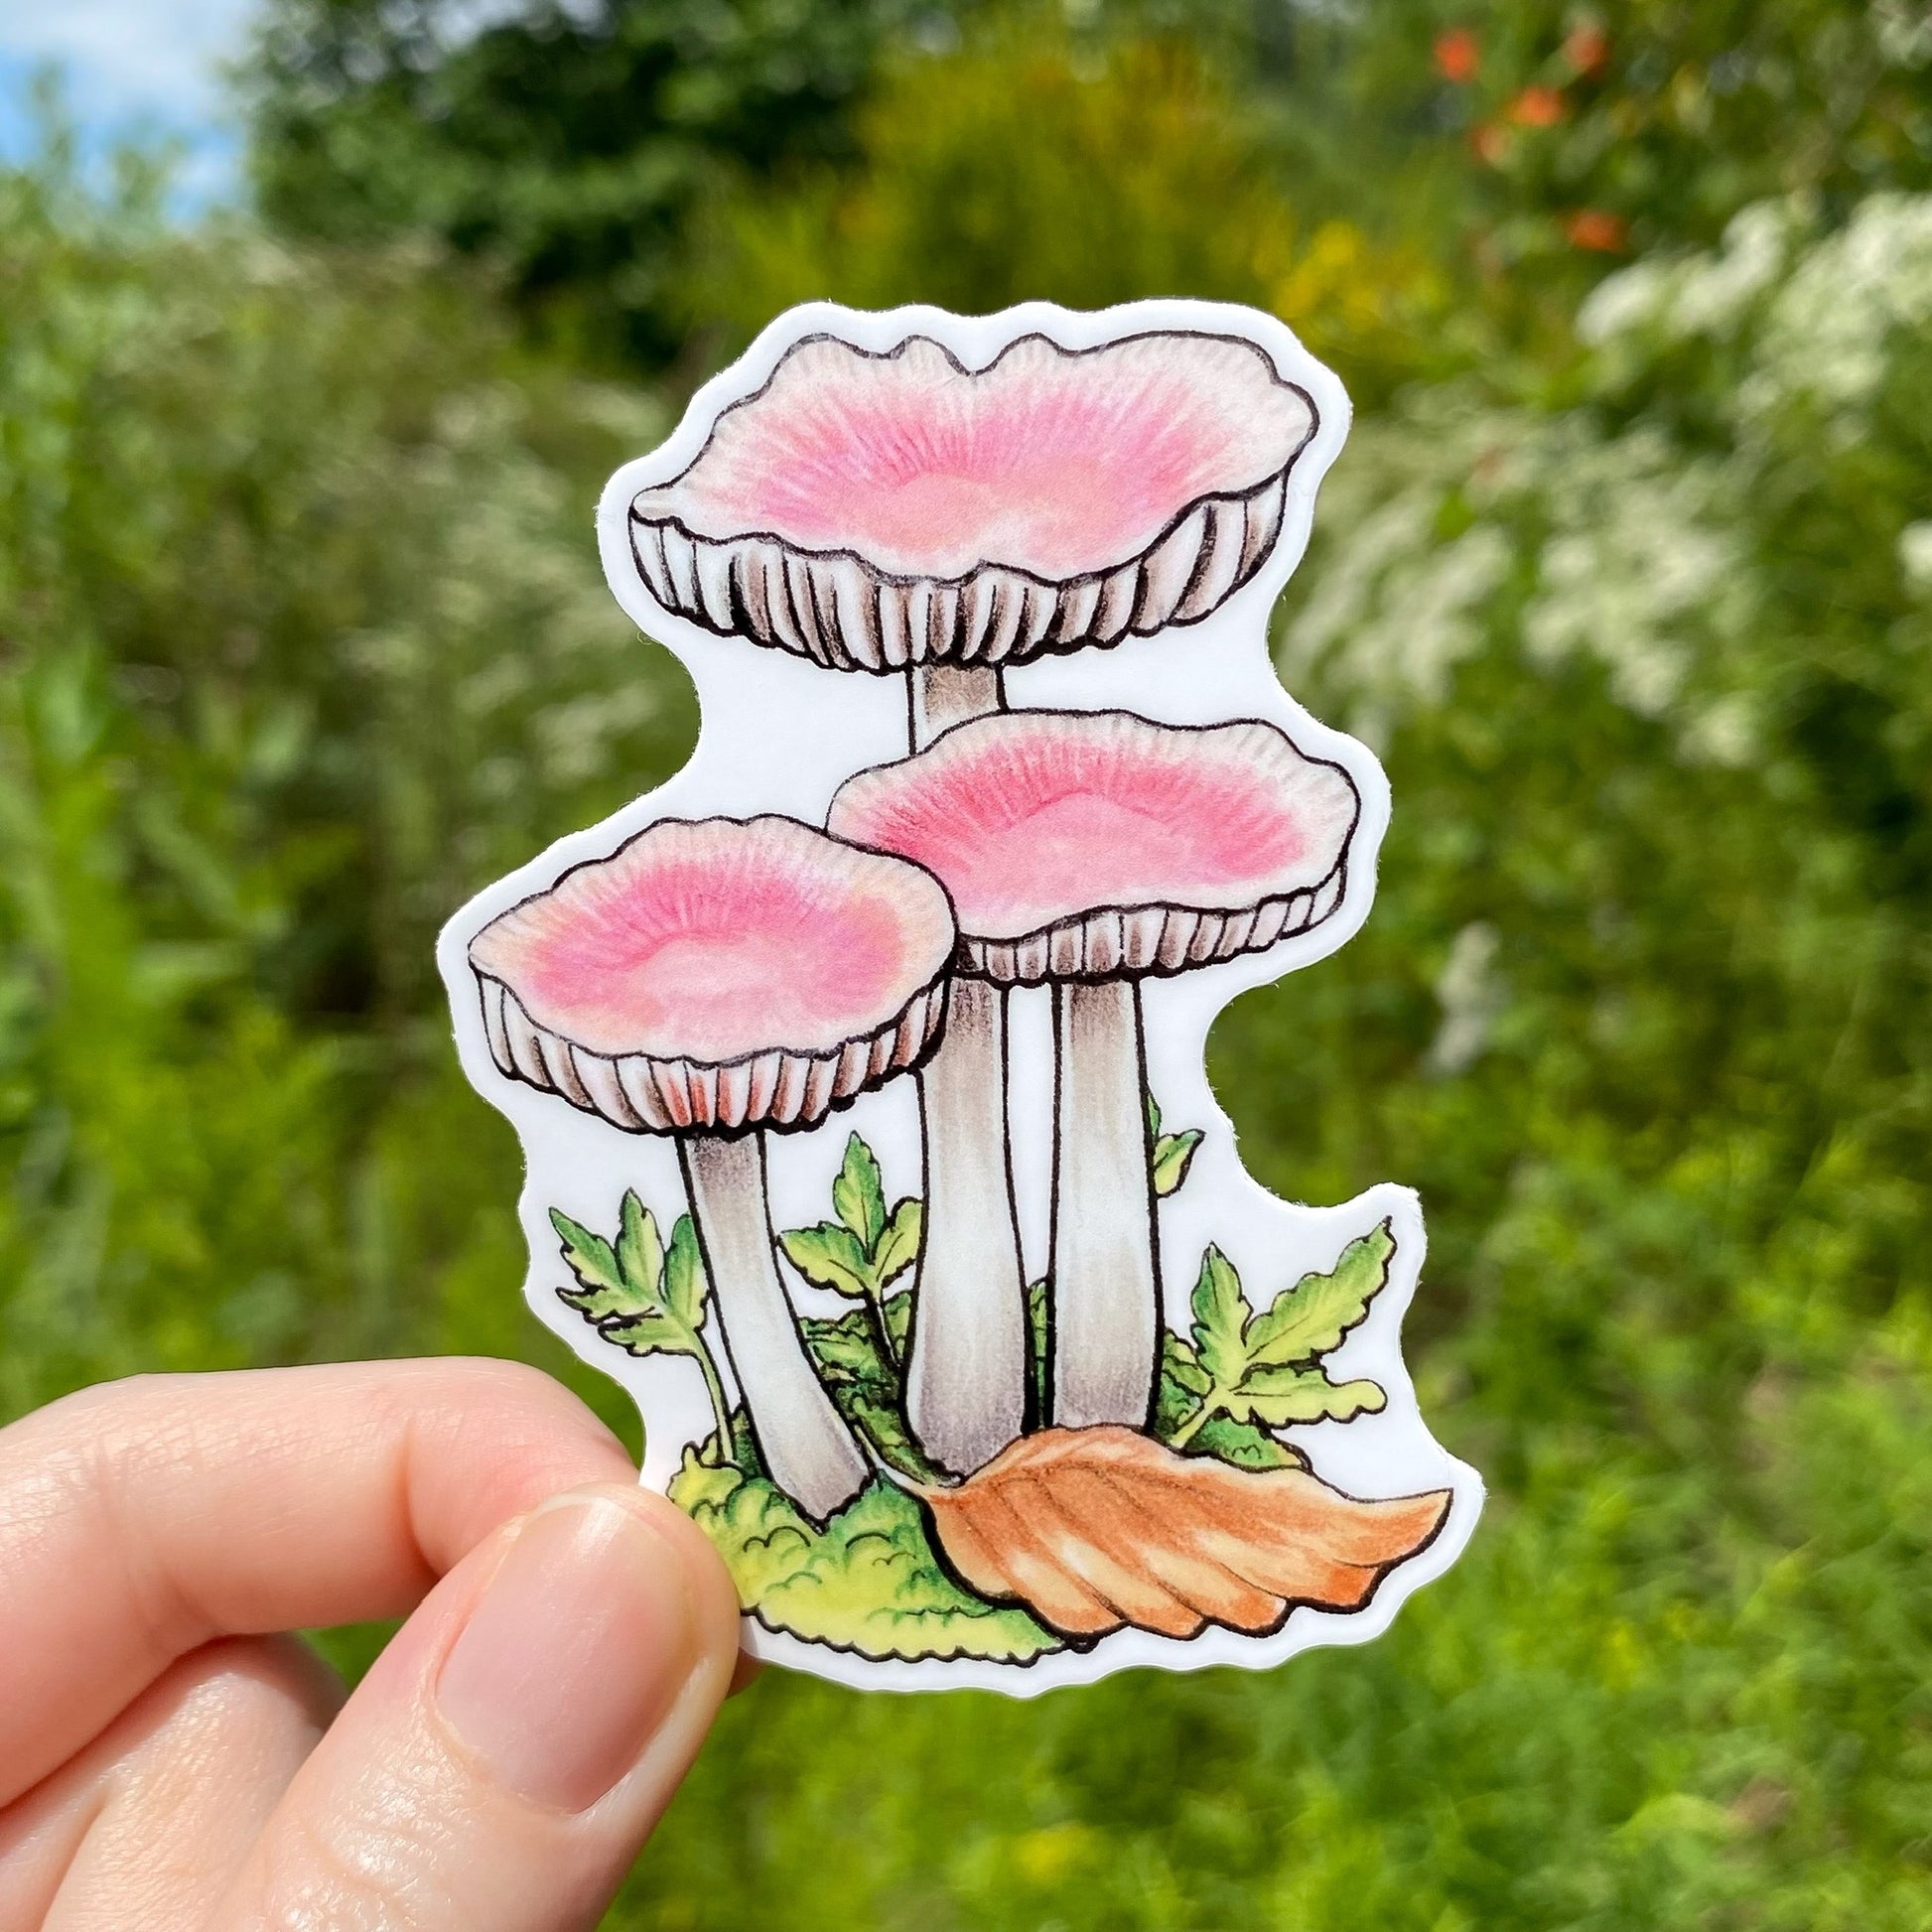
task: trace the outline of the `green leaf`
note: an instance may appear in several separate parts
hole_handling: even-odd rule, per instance
[[[787,1231],[779,1236],[783,1251],[809,1282],[851,1297],[864,1297],[871,1287],[871,1270],[867,1254],[853,1230],[833,1222],[822,1222],[810,1228]]]
[[[1029,1284],[1027,1290],[1029,1351],[1028,1363],[1035,1413],[1042,1418],[1049,1412],[1049,1393],[1047,1388],[1049,1311],[1046,1282],[1041,1279]]]
[[[886,1226],[887,1216],[880,1167],[867,1142],[856,1131],[849,1136],[841,1169],[832,1186],[833,1207],[841,1222],[858,1238],[865,1258],[873,1256]]]
[[[1217,1247],[1211,1244],[1204,1251],[1198,1278],[1191,1297],[1193,1342],[1200,1366],[1214,1384],[1228,1389],[1237,1384],[1248,1362],[1244,1336],[1250,1311],[1236,1271]]]
[[[1380,1385],[1369,1379],[1357,1379],[1332,1385],[1323,1419],[1346,1423],[1361,1414],[1380,1414],[1388,1404],[1386,1394]]]
[[[1164,1370],[1179,1389],[1195,1397],[1205,1396],[1213,1386],[1212,1379],[1201,1366],[1193,1347],[1183,1338],[1171,1335],[1167,1337],[1168,1348],[1164,1358]]]
[[[1386,1407],[1385,1392],[1371,1380],[1334,1384],[1315,1362],[1359,1322],[1386,1280],[1395,1240],[1387,1222],[1347,1247],[1329,1274],[1308,1276],[1278,1297],[1266,1314],[1254,1315],[1243,1295],[1238,1274],[1216,1246],[1206,1248],[1192,1299],[1192,1346],[1174,1335],[1165,1338],[1156,1433],[1188,1451],[1220,1453],[1219,1444],[1240,1444],[1246,1466],[1269,1466],[1256,1441],[1228,1434],[1232,1429],[1258,1432],[1325,1421],[1345,1422]]]
[[[1363,1413],[1379,1413],[1387,1402],[1383,1390],[1372,1381],[1360,1380],[1334,1385],[1316,1369],[1258,1370],[1227,1396],[1223,1411],[1234,1420],[1258,1422],[1272,1428],[1325,1421],[1346,1422]]]
[[[1154,1188],[1157,1196],[1165,1198],[1177,1190],[1184,1182],[1195,1151],[1203,1139],[1202,1130],[1190,1129],[1172,1134],[1162,1133],[1162,1111],[1149,1089],[1145,1094],[1147,1128],[1151,1146]]]
[[[554,1208],[550,1217],[563,1243],[563,1251],[584,1287],[556,1291],[564,1304],[584,1315],[605,1339],[635,1357],[672,1353],[699,1360],[716,1403],[721,1401],[714,1364],[701,1334],[705,1287],[701,1258],[690,1216],[681,1216],[674,1227],[670,1250],[663,1248],[656,1220],[634,1191],[625,1191],[620,1211],[620,1233],[615,1246]]]
[[[1185,1449],[1187,1453],[1207,1454],[1240,1467],[1259,1469],[1310,1466],[1300,1451],[1271,1435],[1264,1428],[1217,1414],[1199,1428]]]
[[[1200,1375],[1191,1347],[1185,1340],[1169,1330],[1163,1330],[1162,1353],[1152,1433],[1165,1442],[1199,1409],[1200,1393],[1183,1384],[1176,1376],[1176,1364],[1184,1358],[1191,1371],[1191,1378]]]
[[[562,1243],[562,1254],[582,1287],[582,1293],[559,1291],[563,1300],[595,1322],[612,1315],[629,1315],[645,1311],[648,1305],[625,1283],[612,1244],[555,1208],[549,1210],[552,1224]]]
[[[731,1421],[732,1444],[729,1459],[750,1476],[763,1477],[765,1473],[762,1457],[746,1409],[740,1407],[732,1412]]]
[[[621,1230],[616,1249],[616,1259],[625,1285],[651,1301],[660,1299],[663,1273],[663,1252],[658,1228],[653,1215],[644,1207],[634,1190],[625,1190],[621,1209]]]
[[[902,1413],[900,1382],[895,1365],[882,1355],[872,1311],[856,1310],[831,1320],[807,1316],[801,1322],[806,1345],[838,1411],[889,1464],[921,1480],[942,1480],[944,1474],[927,1460],[909,1435]],[[902,1337],[909,1311],[910,1295],[902,1294],[886,1303],[886,1321]]]
[[[891,1408],[899,1402],[900,1384],[895,1364],[881,1352],[876,1323],[870,1311],[856,1310],[831,1320],[806,1315],[800,1323],[807,1348],[824,1381],[839,1401],[844,1399],[840,1391],[866,1390],[868,1401]]]
[[[1395,1245],[1390,1224],[1386,1222],[1346,1247],[1329,1274],[1311,1274],[1278,1296],[1269,1310],[1256,1318],[1247,1338],[1249,1353],[1257,1366],[1277,1366],[1309,1362],[1336,1347],[1347,1333],[1364,1319],[1370,1305],[1386,1284]]]
[[[876,1292],[882,1291],[913,1262],[918,1253],[922,1229],[922,1202],[914,1197],[906,1197],[897,1203],[872,1254],[872,1272]]]
[[[691,1216],[687,1214],[677,1217],[665,1255],[663,1275],[663,1300],[671,1314],[694,1333],[702,1326],[707,1286],[702,1257]]]
[[[1203,1397],[1211,1392],[1208,1380],[1201,1370],[1187,1340],[1169,1331],[1163,1335],[1163,1355],[1154,1430],[1158,1439],[1169,1443],[1178,1434],[1183,1436],[1183,1453],[1208,1455],[1244,1468],[1264,1469],[1307,1464],[1305,1457],[1252,1421],[1236,1421],[1217,1409],[1203,1415]]]
[[[834,1386],[832,1396],[843,1417],[868,1440],[885,1462],[919,1481],[943,1482],[946,1474],[927,1458],[906,1426],[896,1392],[883,1399],[879,1384],[857,1382]]]
[[[586,1287],[621,1287],[621,1279],[615,1253],[610,1243],[556,1208],[551,1208],[550,1220],[563,1245],[564,1255]]]
[[[885,1372],[875,1344],[862,1327],[848,1329],[843,1323],[816,1323],[810,1338],[810,1348],[815,1361],[827,1378],[836,1381],[885,1380]]]
[[[1159,1137],[1156,1144],[1153,1166],[1153,1180],[1156,1196],[1164,1198],[1175,1192],[1184,1182],[1195,1151],[1203,1137],[1201,1130],[1189,1129],[1180,1133]]]
[[[626,1318],[623,1311],[611,1306],[616,1300],[624,1299],[621,1291],[593,1290],[558,1288],[554,1291],[561,1302],[582,1315],[595,1326],[606,1320]]]
[[[691,1338],[685,1328],[663,1313],[654,1311],[627,1317],[613,1317],[598,1323],[599,1333],[605,1338],[634,1356],[642,1357],[660,1353],[687,1354],[692,1352]]]
[[[909,1291],[904,1291],[886,1299],[883,1306],[888,1331],[894,1345],[902,1354],[910,1328],[913,1297]]]

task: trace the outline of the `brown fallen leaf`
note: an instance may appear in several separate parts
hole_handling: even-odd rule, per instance
[[[1373,1502],[1352,1498],[1302,1469],[1243,1470],[1204,1456],[1183,1456],[1130,1428],[1105,1425],[1076,1430],[1049,1429],[1022,1439],[957,1487],[919,1490],[931,1513],[940,1546],[963,1580],[986,1598],[1022,1600],[1045,1623],[1072,1637],[1094,1637],[1128,1624],[1174,1637],[1192,1637],[1209,1621],[1253,1634],[1276,1628],[1294,1606],[1358,1609],[1390,1569],[1427,1545],[1441,1527],[1452,1497],[1446,1490]]]

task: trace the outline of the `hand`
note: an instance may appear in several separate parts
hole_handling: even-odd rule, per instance
[[[501,1362],[434,1361],[138,1379],[81,1392],[0,1431],[0,1932],[45,1926],[110,1932],[561,1932],[594,1925],[696,1752],[735,1672],[739,1615],[728,1574],[700,1532],[664,1499],[639,1489],[624,1450],[571,1395],[536,1371]],[[419,1604],[352,1697],[288,1630],[401,1614]]]

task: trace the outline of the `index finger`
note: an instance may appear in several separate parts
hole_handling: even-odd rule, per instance
[[[635,1477],[621,1446],[572,1394],[536,1370],[501,1360],[434,1360],[141,1378],[82,1391],[0,1431],[0,1806],[69,1757],[176,1658],[214,1638],[400,1615],[494,1526],[569,1487]]]

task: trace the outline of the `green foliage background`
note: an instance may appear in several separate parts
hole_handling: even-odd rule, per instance
[[[435,924],[475,885],[676,768],[696,730],[683,676],[609,604],[589,536],[596,483],[671,420],[683,385],[780,303],[810,294],[976,305],[1200,291],[1274,306],[1334,361],[1366,404],[1280,621],[1283,671],[1311,707],[1379,746],[1398,799],[1374,919],[1338,957],[1238,1003],[1214,1035],[1214,1066],[1256,1174],[1287,1195],[1333,1200],[1387,1175],[1423,1188],[1434,1245],[1410,1332],[1427,1414],[1493,1486],[1474,1546],[1371,1650],[1315,1653],[1269,1677],[1128,1678],[1035,1702],[863,1698],[772,1673],[736,1704],[609,1922],[619,1928],[1914,1928],[1932,1924],[1932,32],[1911,6],[1620,4],[1588,17],[1534,0],[1471,13],[1386,0],[1339,12],[1071,8],[1050,18],[804,7],[620,8],[604,29],[540,12],[445,47],[435,12],[277,0],[251,81],[263,214],[168,226],[143,169],[83,188],[58,139],[0,197],[0,1414],[122,1372],[430,1349],[531,1354],[634,1433],[608,1387],[563,1359],[521,1311],[511,1136],[457,1076],[428,953]],[[379,1632],[328,1639],[352,1664]]]

